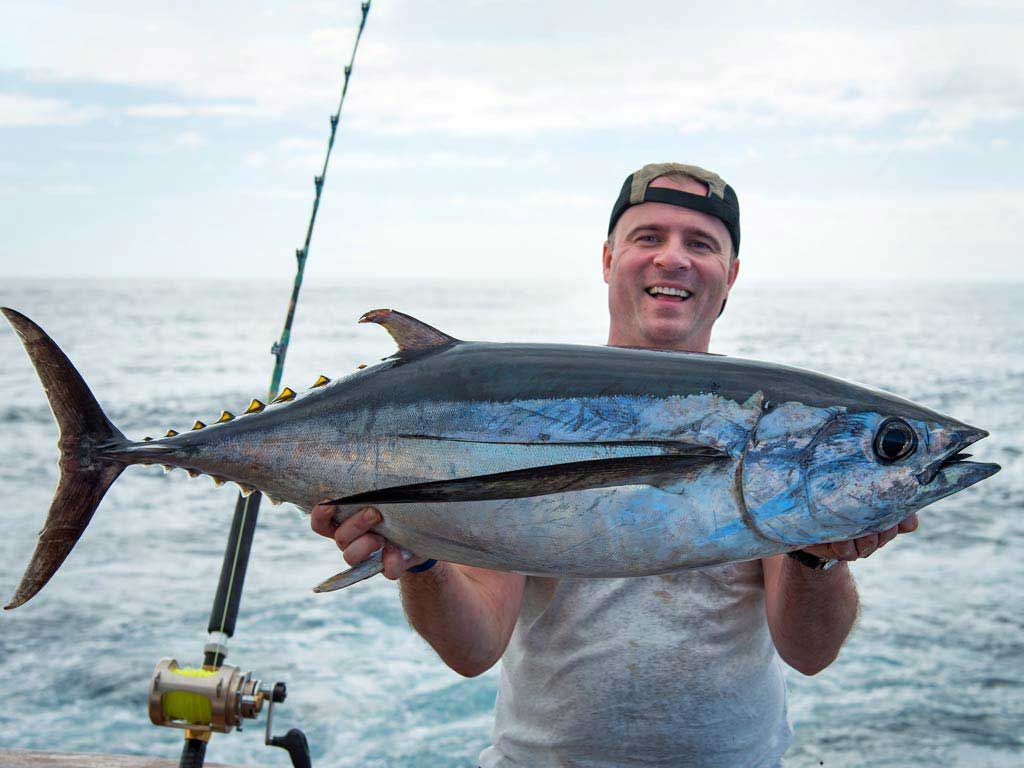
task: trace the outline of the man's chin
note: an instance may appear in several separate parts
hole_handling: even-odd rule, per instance
[[[679,320],[662,319],[651,321],[642,328],[644,342],[643,346],[655,348],[687,348],[692,345],[695,335],[695,329],[693,323],[689,321],[683,322]]]

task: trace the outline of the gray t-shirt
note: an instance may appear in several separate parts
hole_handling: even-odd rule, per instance
[[[557,579],[528,577],[518,622],[504,656],[491,744],[479,757],[482,768],[569,766],[596,768],[628,766],[700,766],[756,768],[778,766],[793,734],[787,720],[786,689],[780,660],[770,637],[765,616],[763,573],[760,561],[749,561],[660,576],[622,579]]]

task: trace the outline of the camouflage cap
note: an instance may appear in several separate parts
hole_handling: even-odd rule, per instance
[[[731,235],[734,252],[738,255],[740,236],[739,203],[735,191],[717,174],[697,166],[674,163],[647,164],[627,177],[612,210],[608,229],[609,235],[618,220],[629,207],[647,202],[656,202],[679,206],[711,215],[722,221]],[[681,174],[707,185],[707,195],[700,195],[672,189],[648,186],[653,180],[668,174]]]

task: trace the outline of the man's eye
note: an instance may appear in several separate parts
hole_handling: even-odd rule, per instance
[[[699,250],[707,251],[709,252],[714,250],[710,244],[706,242],[697,240],[698,241],[692,241],[689,243],[689,247]]]
[[[637,242],[654,243],[659,241],[658,236],[651,234],[637,236]]]

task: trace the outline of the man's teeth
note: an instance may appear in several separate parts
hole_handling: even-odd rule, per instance
[[[655,286],[647,289],[649,295],[655,296],[660,294],[679,297],[683,299],[689,298],[692,294],[690,292],[683,289],[679,289],[665,286]]]

